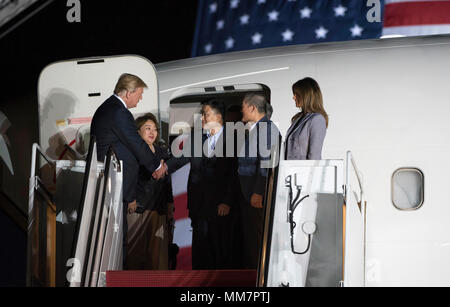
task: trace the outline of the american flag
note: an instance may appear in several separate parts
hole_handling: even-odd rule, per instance
[[[276,46],[350,40],[355,39],[366,39],[379,37],[382,32],[382,22],[369,22],[367,16],[371,7],[367,7],[367,0],[350,0],[346,1],[332,0],[200,0],[196,32],[193,50],[193,56],[198,56],[211,54]],[[381,14],[384,6],[380,5]]]
[[[189,214],[187,207],[187,183],[190,169],[190,165],[189,165],[182,168],[172,175],[172,188],[174,197],[175,211],[174,217],[176,221],[173,242],[179,246],[179,253],[177,257],[177,270],[192,270],[192,234],[191,221],[188,216]]]
[[[402,35],[406,36],[429,35],[450,33],[450,1],[422,0],[423,1],[389,0],[385,0],[385,10],[383,35]]]
[[[267,47],[324,42],[379,38],[384,35],[398,35],[411,36],[450,33],[450,1],[418,0],[307,0],[200,0],[196,32],[193,46],[192,57],[198,56]],[[192,236],[186,205],[187,199],[187,189],[186,185],[189,169],[185,167],[172,177],[175,199],[177,226],[174,240],[180,247],[178,269],[190,269]],[[380,20],[370,22],[368,16],[375,17],[377,2],[379,6]]]
[[[259,48],[288,45],[379,38],[383,35],[416,35],[450,33],[450,1],[384,0],[200,0],[197,21],[196,32],[193,45],[192,56],[198,56]]]

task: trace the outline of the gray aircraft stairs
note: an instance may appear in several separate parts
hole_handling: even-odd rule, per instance
[[[92,138],[86,160],[54,161],[44,155],[37,144],[33,146],[32,171],[30,181],[28,239],[28,260],[27,281],[29,286],[87,287],[142,286],[158,287],[167,286],[188,287],[247,286],[274,287],[316,287],[364,286],[365,248],[365,217],[366,205],[363,188],[362,178],[351,152],[343,160],[301,161],[281,161],[270,173],[265,204],[265,224],[258,271],[122,271],[122,165],[110,149],[103,164],[97,162],[95,138]]]

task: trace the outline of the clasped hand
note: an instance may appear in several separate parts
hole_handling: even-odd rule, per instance
[[[220,204],[218,207],[218,216],[225,217],[223,216],[228,216],[230,213],[230,206],[229,206],[225,204]]]
[[[263,207],[263,196],[256,193],[254,193],[251,198],[251,199],[250,203],[252,207],[259,209],[262,209]]]
[[[161,160],[161,167],[152,174],[152,175],[155,180],[159,180],[163,178],[167,175],[168,175],[168,168],[164,160]]]

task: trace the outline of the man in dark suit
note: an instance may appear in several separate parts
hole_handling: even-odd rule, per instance
[[[231,212],[233,208],[233,194],[231,189],[236,179],[236,160],[233,156],[226,157],[227,134],[224,124],[224,106],[221,101],[213,100],[202,103],[202,131],[194,131],[188,140],[184,143],[183,156],[170,159],[161,171],[174,172],[190,162],[191,166],[188,182],[188,207],[193,229],[192,254],[192,265],[194,270],[211,269],[231,269],[232,263],[232,245]],[[233,135],[230,141],[234,140]],[[197,141],[201,137],[201,142]]]
[[[114,90],[114,95],[105,101],[96,111],[91,124],[91,134],[96,137],[97,145],[97,156],[99,161],[103,162],[110,147],[114,150],[119,160],[123,161],[123,206],[124,216],[123,221],[124,243],[124,264],[126,252],[127,213],[133,213],[136,209],[136,189],[140,165],[146,167],[151,174],[160,166],[160,163],[148,146],[138,134],[134,119],[129,109],[135,108],[142,99],[143,90],[148,87],[139,77],[129,74],[123,74],[120,78]]]
[[[238,167],[239,179],[241,190],[240,197],[241,223],[243,239],[243,245],[244,267],[248,269],[257,269],[261,247],[263,232],[264,211],[263,207],[269,171],[270,168],[274,167],[273,159],[275,158],[274,152],[279,150],[280,133],[277,127],[267,118],[266,113],[268,102],[264,96],[253,94],[245,95],[242,106],[243,122],[247,123],[248,133],[246,134],[245,141],[238,151]]]

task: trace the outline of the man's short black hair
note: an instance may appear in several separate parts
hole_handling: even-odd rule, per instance
[[[206,106],[210,106],[214,111],[216,114],[220,114],[222,116],[222,120],[225,121],[225,104],[223,101],[215,99],[211,99],[213,100],[208,100],[201,103],[202,107]]]
[[[266,112],[266,106],[268,103],[266,97],[260,94],[253,93],[249,93],[244,97],[243,102],[247,104],[249,106],[255,106],[255,107],[260,114],[265,114]]]

